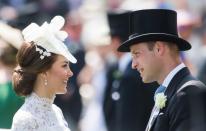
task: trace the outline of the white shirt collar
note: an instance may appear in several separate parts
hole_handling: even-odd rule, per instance
[[[164,80],[162,84],[164,86],[167,88],[172,79],[177,73],[178,72],[183,68],[186,67],[184,63],[182,63],[180,64],[173,69],[167,76]]]

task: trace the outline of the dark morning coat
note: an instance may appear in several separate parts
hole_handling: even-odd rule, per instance
[[[205,85],[203,85],[193,77],[191,75],[187,67],[185,67],[178,72],[171,81],[166,90],[165,95],[167,96],[167,100],[166,107],[160,110],[159,114],[156,119],[153,125],[152,126],[151,131],[206,131],[205,124],[205,120],[206,116],[205,111],[206,100],[205,89]],[[183,87],[183,85],[187,82],[186,86],[177,93],[178,90]],[[195,82],[193,82],[191,80],[195,80]],[[188,81],[191,81],[190,84]]]
[[[117,67],[118,66],[112,66],[107,74],[108,83],[107,81],[107,83],[103,109],[104,107],[104,112],[106,123],[108,130],[109,131],[144,131],[147,123],[154,103],[153,98],[154,91],[155,91],[158,86],[156,83],[148,84],[144,84],[139,73],[131,68],[131,61],[130,61],[127,66],[124,72],[122,73],[118,73],[119,71]],[[120,97],[117,101],[113,100],[111,96],[115,91],[120,94]]]

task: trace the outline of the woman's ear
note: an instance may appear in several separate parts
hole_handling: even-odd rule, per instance
[[[43,78],[46,78],[47,74],[47,72],[43,72],[41,74],[40,72],[40,76]]]
[[[43,81],[45,88],[48,84],[48,80],[47,75],[48,77],[47,72],[43,72],[39,74],[41,79]]]

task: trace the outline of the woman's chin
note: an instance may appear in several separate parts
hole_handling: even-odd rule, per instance
[[[67,88],[65,86],[65,88],[60,91],[60,90],[56,93],[58,94],[66,94],[67,92]]]

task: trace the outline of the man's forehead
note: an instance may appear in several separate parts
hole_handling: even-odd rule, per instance
[[[146,47],[146,43],[142,43],[144,42],[140,43],[137,43],[130,46],[130,52],[132,52],[142,49]]]

